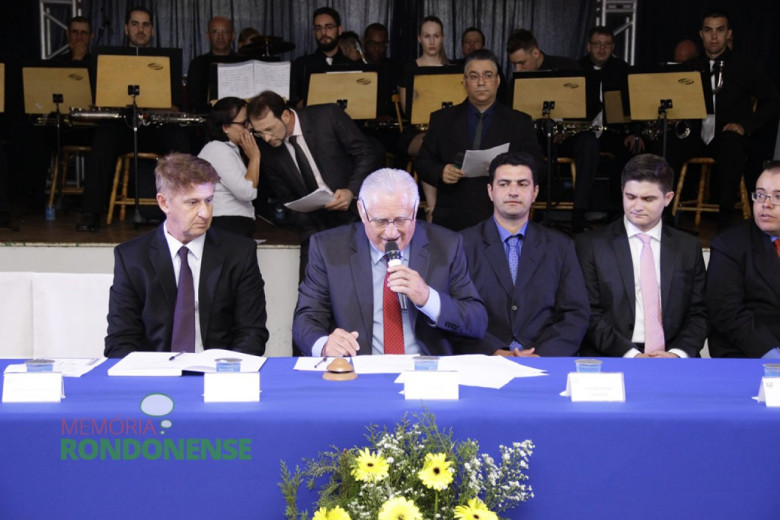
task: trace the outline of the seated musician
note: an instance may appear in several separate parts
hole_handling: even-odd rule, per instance
[[[208,88],[209,84],[209,68],[211,64],[219,62],[221,57],[235,55],[232,48],[232,44],[235,37],[232,20],[221,16],[215,16],[208,22],[207,36],[209,43],[209,52],[195,57],[190,63],[187,75],[187,88],[189,100],[189,110],[196,113],[207,113],[209,106]]]
[[[98,232],[100,225],[101,214],[106,210],[112,186],[117,156],[133,151],[133,130],[123,122],[101,124],[99,131],[94,132],[91,155],[87,161],[81,218],[77,225],[77,231]],[[152,126],[143,126],[138,129],[138,143],[139,151],[166,154],[174,151],[188,153],[191,147],[189,135],[185,130],[177,125],[163,125],[158,127]],[[131,7],[127,12],[125,20],[125,34],[130,47],[150,47],[153,33],[153,22],[151,12],[144,7]],[[173,78],[172,89],[172,98],[176,106],[176,100],[180,98],[178,84],[179,78]]]

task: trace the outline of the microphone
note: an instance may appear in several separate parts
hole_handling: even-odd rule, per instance
[[[388,241],[385,246],[385,255],[387,259],[387,263],[388,267],[399,265],[402,265],[402,256],[397,244],[395,241]],[[406,311],[408,307],[408,303],[407,296],[402,293],[397,293],[401,310]]]

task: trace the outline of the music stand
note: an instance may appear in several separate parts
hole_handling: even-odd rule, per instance
[[[143,56],[99,55],[97,61],[96,104],[101,107],[131,107],[130,124],[133,131],[133,152],[135,183],[134,211],[133,222],[137,226],[146,222],[141,214],[139,200],[138,151],[139,106],[145,108],[171,108],[170,58],[166,56]]]
[[[707,117],[707,107],[704,94],[704,77],[700,71],[676,71],[666,72],[632,73],[628,75],[628,79],[631,119],[635,121],[649,121],[662,119],[662,156],[666,157],[668,118],[679,120],[686,119],[703,119]]]
[[[546,192],[544,226],[552,226],[551,212],[552,206],[552,177],[554,169],[554,160],[552,150],[554,119],[586,119],[588,112],[588,91],[593,85],[592,75],[585,72],[514,72],[513,77],[513,109],[527,113],[535,120],[543,120],[547,149],[547,188]]]
[[[63,171],[61,152],[62,113],[69,113],[69,107],[78,108],[87,108],[91,104],[92,94],[89,78],[89,73],[87,67],[75,67],[27,66],[22,68],[24,106],[26,115],[55,114],[56,152],[56,164],[59,172]],[[58,198],[53,208],[60,209],[63,203],[62,199],[61,182],[59,187],[52,184],[50,200]]]
[[[316,73],[310,75],[307,102],[307,106],[330,103],[335,103],[342,107],[353,120],[372,120],[377,118],[377,106],[379,78],[377,71],[337,71],[339,72]]]
[[[413,87],[407,95],[407,105],[410,109],[410,121],[412,125],[428,125],[431,113],[446,107],[461,103],[467,96],[463,82],[463,66],[442,66],[440,67],[421,67],[415,70],[413,81]]]

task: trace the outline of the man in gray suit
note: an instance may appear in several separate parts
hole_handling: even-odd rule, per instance
[[[361,222],[318,233],[311,237],[310,255],[305,278],[299,288],[299,297],[293,321],[293,339],[298,348],[309,356],[346,356],[393,353],[446,355],[456,353],[453,342],[459,336],[481,338],[487,326],[487,313],[468,275],[461,237],[455,232],[415,219],[419,202],[418,188],[413,178],[403,170],[381,169],[368,176],[361,187],[358,206]],[[395,242],[400,254],[395,263],[387,256],[389,242]]]
[[[248,104],[247,114],[256,137],[261,138],[261,177],[265,176],[277,198],[284,203],[303,197],[323,187],[333,192],[333,200],[321,209],[307,213],[293,212],[292,216],[300,232],[301,244],[301,273],[303,273],[307,255],[309,237],[316,232],[358,220],[355,198],[365,177],[381,165],[383,159],[345,112],[335,104],[317,105],[298,110],[291,109],[281,96],[271,91],[263,91]]]

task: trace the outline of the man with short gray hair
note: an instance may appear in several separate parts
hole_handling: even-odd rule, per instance
[[[415,219],[419,198],[416,182],[406,171],[385,168],[374,172],[365,179],[359,193],[358,207],[361,222],[343,226],[315,234],[311,238],[305,278],[299,288],[299,297],[293,323],[293,339],[298,348],[309,356],[347,356],[377,354],[410,354],[443,355],[455,353],[452,340],[458,336],[481,338],[487,327],[487,313],[469,277],[461,237],[454,232]]]

